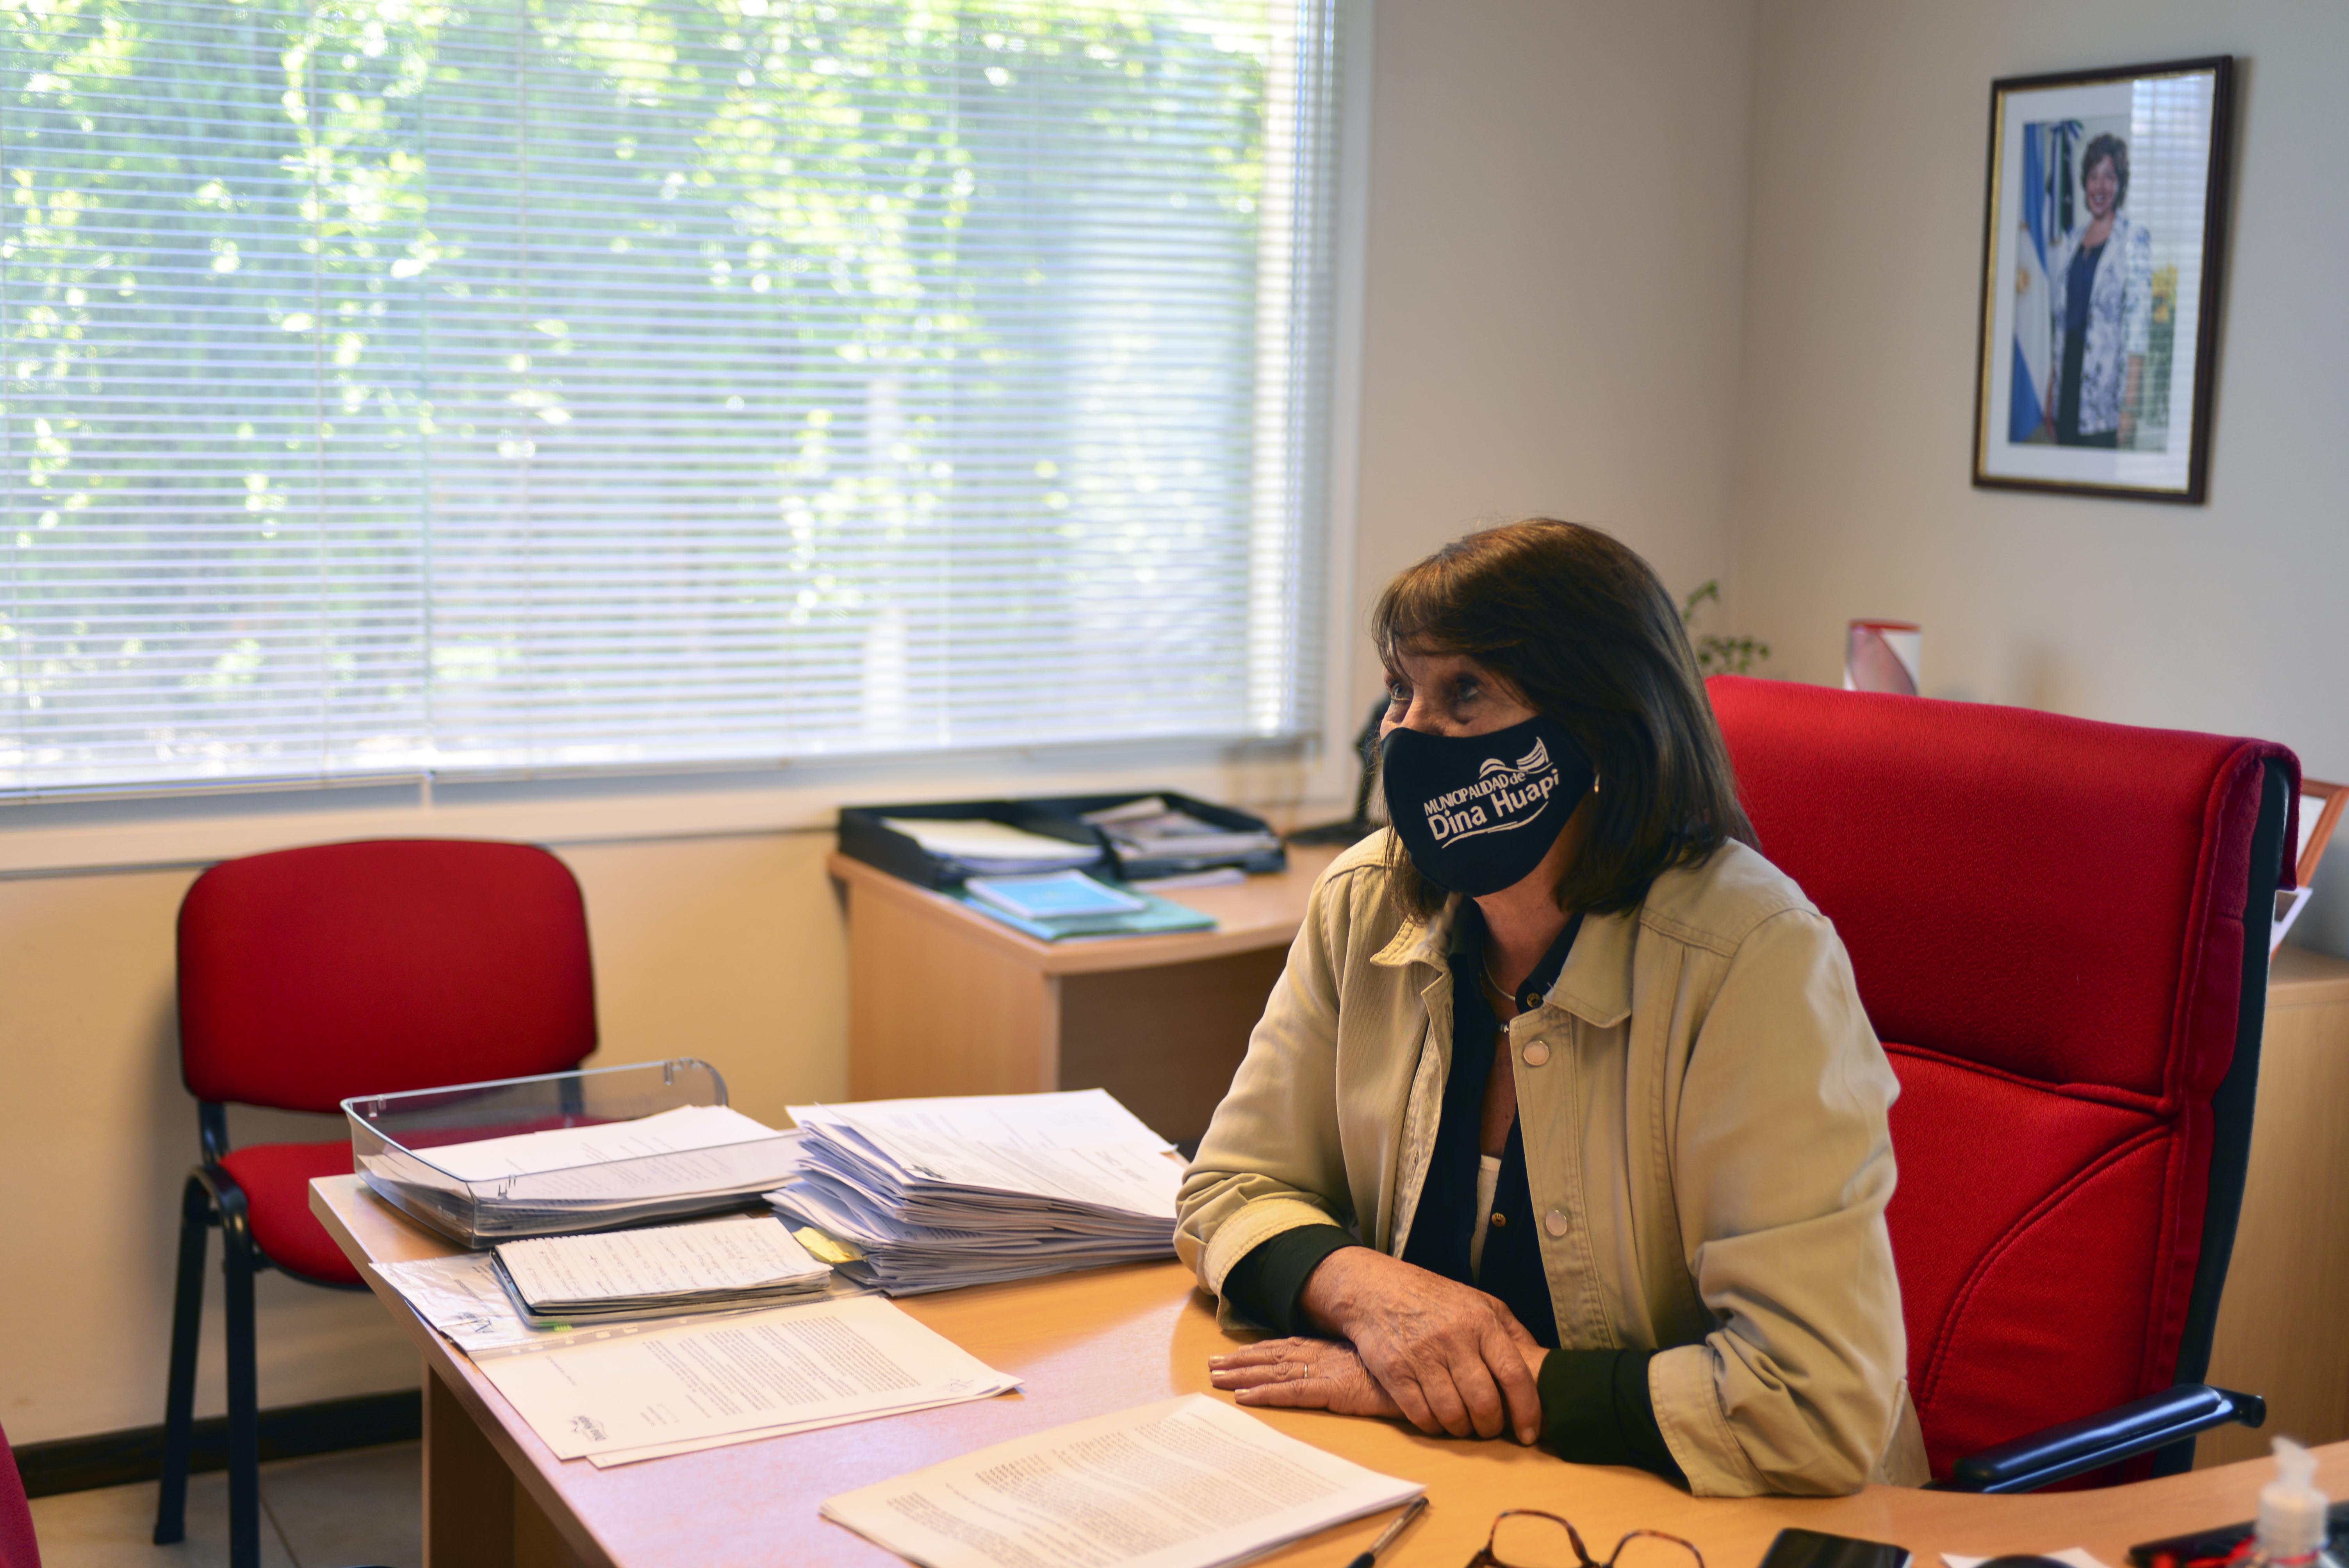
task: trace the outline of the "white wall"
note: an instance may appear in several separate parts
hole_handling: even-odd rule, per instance
[[[1379,6],[1357,565],[1363,605],[1393,573],[1478,521],[1544,513],[1604,527],[1643,552],[1677,593],[1725,572],[1733,512],[1754,11],[1744,0],[1478,0],[1474,5],[1406,0]],[[1355,672],[1363,707],[1377,688],[1377,670],[1362,662]]]
[[[1657,4],[1390,0],[1377,7],[1357,534],[1340,542],[1358,583],[1353,620],[1384,577],[1485,514],[1552,511],[1617,529],[1682,588],[1725,569],[1732,504],[1751,8],[1746,0],[1660,0]],[[194,1153],[193,1109],[178,1080],[172,1016],[171,922],[192,868],[0,879],[0,1186],[16,1210],[0,1251],[0,1422],[20,1444],[160,1421],[177,1185]],[[786,810],[733,786],[661,798],[656,823],[587,790],[447,808],[426,821],[378,799],[275,811],[236,801],[164,825],[48,812],[44,864],[90,855],[167,862],[380,831],[445,831],[561,839],[588,897],[606,1061],[694,1053],[717,1062],[750,1113],[777,1119],[790,1100],[845,1092],[844,933],[822,867],[829,834],[761,832],[660,840],[648,832],[823,816],[803,787]],[[275,1405],[411,1385],[415,1362],[375,1303],[265,1278],[260,1293],[263,1402]],[[1162,779],[1257,801],[1296,798],[1299,770],[1231,762],[1205,777]],[[1001,787],[1002,779],[937,768],[836,786],[857,798]],[[252,1117],[235,1124],[238,1137],[336,1136],[335,1125]],[[200,1411],[220,1410],[219,1316],[214,1300]],[[23,865],[5,840],[29,828],[0,807],[0,861]],[[1352,679],[1366,706],[1376,673],[1357,662]],[[1045,791],[1059,781],[1031,771],[1022,787]]]
[[[1745,478],[1729,617],[1775,645],[1769,674],[1837,681],[1844,623],[1867,614],[1922,623],[1927,694],[2013,703],[2121,722],[2254,735],[2292,745],[2313,776],[2349,780],[2349,707],[2340,628],[2349,587],[2349,528],[2342,497],[2349,424],[2349,315],[2339,279],[2349,251],[2349,187],[2338,167],[2348,133],[2349,7],[2292,0],[1987,0],[1962,5],[1884,5],[1878,0],[1764,0],[1757,40],[1743,448]],[[2191,507],[1975,490],[1969,484],[1989,83],[2001,77],[2223,54],[2239,57],[2238,157],[2217,373],[2209,504]],[[2328,868],[2297,939],[2349,954],[2349,854]]]

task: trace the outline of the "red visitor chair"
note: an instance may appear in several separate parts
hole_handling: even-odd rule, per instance
[[[200,876],[182,901],[178,925],[178,990],[183,1078],[198,1102],[202,1159],[184,1188],[168,1392],[164,1468],[154,1539],[160,1545],[182,1539],[208,1229],[222,1231],[224,1251],[232,1568],[257,1568],[260,1546],[254,1274],[270,1267],[317,1285],[359,1290],[363,1282],[307,1208],[309,1181],[353,1170],[348,1139],[230,1149],[225,1108],[228,1102],[329,1114],[353,1096],[560,1071],[576,1066],[596,1045],[590,950],[581,893],[568,868],[543,849],[511,843],[420,840],[353,842],[290,850],[220,863]]]
[[[5,1431],[0,1431],[0,1568],[40,1568],[40,1559],[25,1489]]]
[[[1911,1389],[1939,1486],[2020,1491],[2143,1457],[2096,1480],[2188,1469],[2194,1432],[2230,1420],[2261,1423],[2261,1400],[2201,1387],[2242,1191],[2265,1002],[2270,920],[2298,799],[2298,761],[2271,743],[2102,724],[2023,710],[1722,676],[1707,683],[1762,849],[1831,918],[1849,952],[1860,995],[1903,1086],[1890,1119],[1900,1179],[1887,1216],[1902,1285]]]

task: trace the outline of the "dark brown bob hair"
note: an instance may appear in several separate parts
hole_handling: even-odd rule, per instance
[[[2087,143],[2080,166],[2083,183],[2098,161],[2108,159],[2113,162],[2116,183],[2114,206],[2116,210],[2125,204],[2129,182],[2129,160],[2127,143],[2123,139],[2109,133],[2100,133]]]
[[[1676,606],[1650,566],[1633,551],[1598,529],[1549,519],[1531,519],[1470,533],[1402,572],[1382,592],[1372,612],[1372,639],[1391,669],[1398,653],[1466,655],[1573,736],[1593,759],[1599,783],[1589,835],[1556,891],[1561,908],[1603,913],[1636,907],[1658,875],[1671,868],[1700,863],[1730,839],[1754,843],[1754,831],[1736,798],[1733,770]],[[1443,905],[1444,895],[1417,872],[1397,838],[1388,848],[1391,883],[1404,909],[1424,919]]]

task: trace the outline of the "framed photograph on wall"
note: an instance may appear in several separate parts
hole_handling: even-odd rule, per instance
[[[2199,503],[2203,501],[2230,155],[2232,57],[2006,79],[1992,83],[1973,479],[1974,485]]]

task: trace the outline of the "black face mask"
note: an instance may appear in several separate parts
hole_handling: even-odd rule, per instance
[[[1383,789],[1392,823],[1420,874],[1440,888],[1475,897],[1497,892],[1533,873],[1597,778],[1588,754],[1554,721],[1538,716],[1511,727],[1475,737],[1445,737],[1406,728],[1394,729],[1382,743]]]

